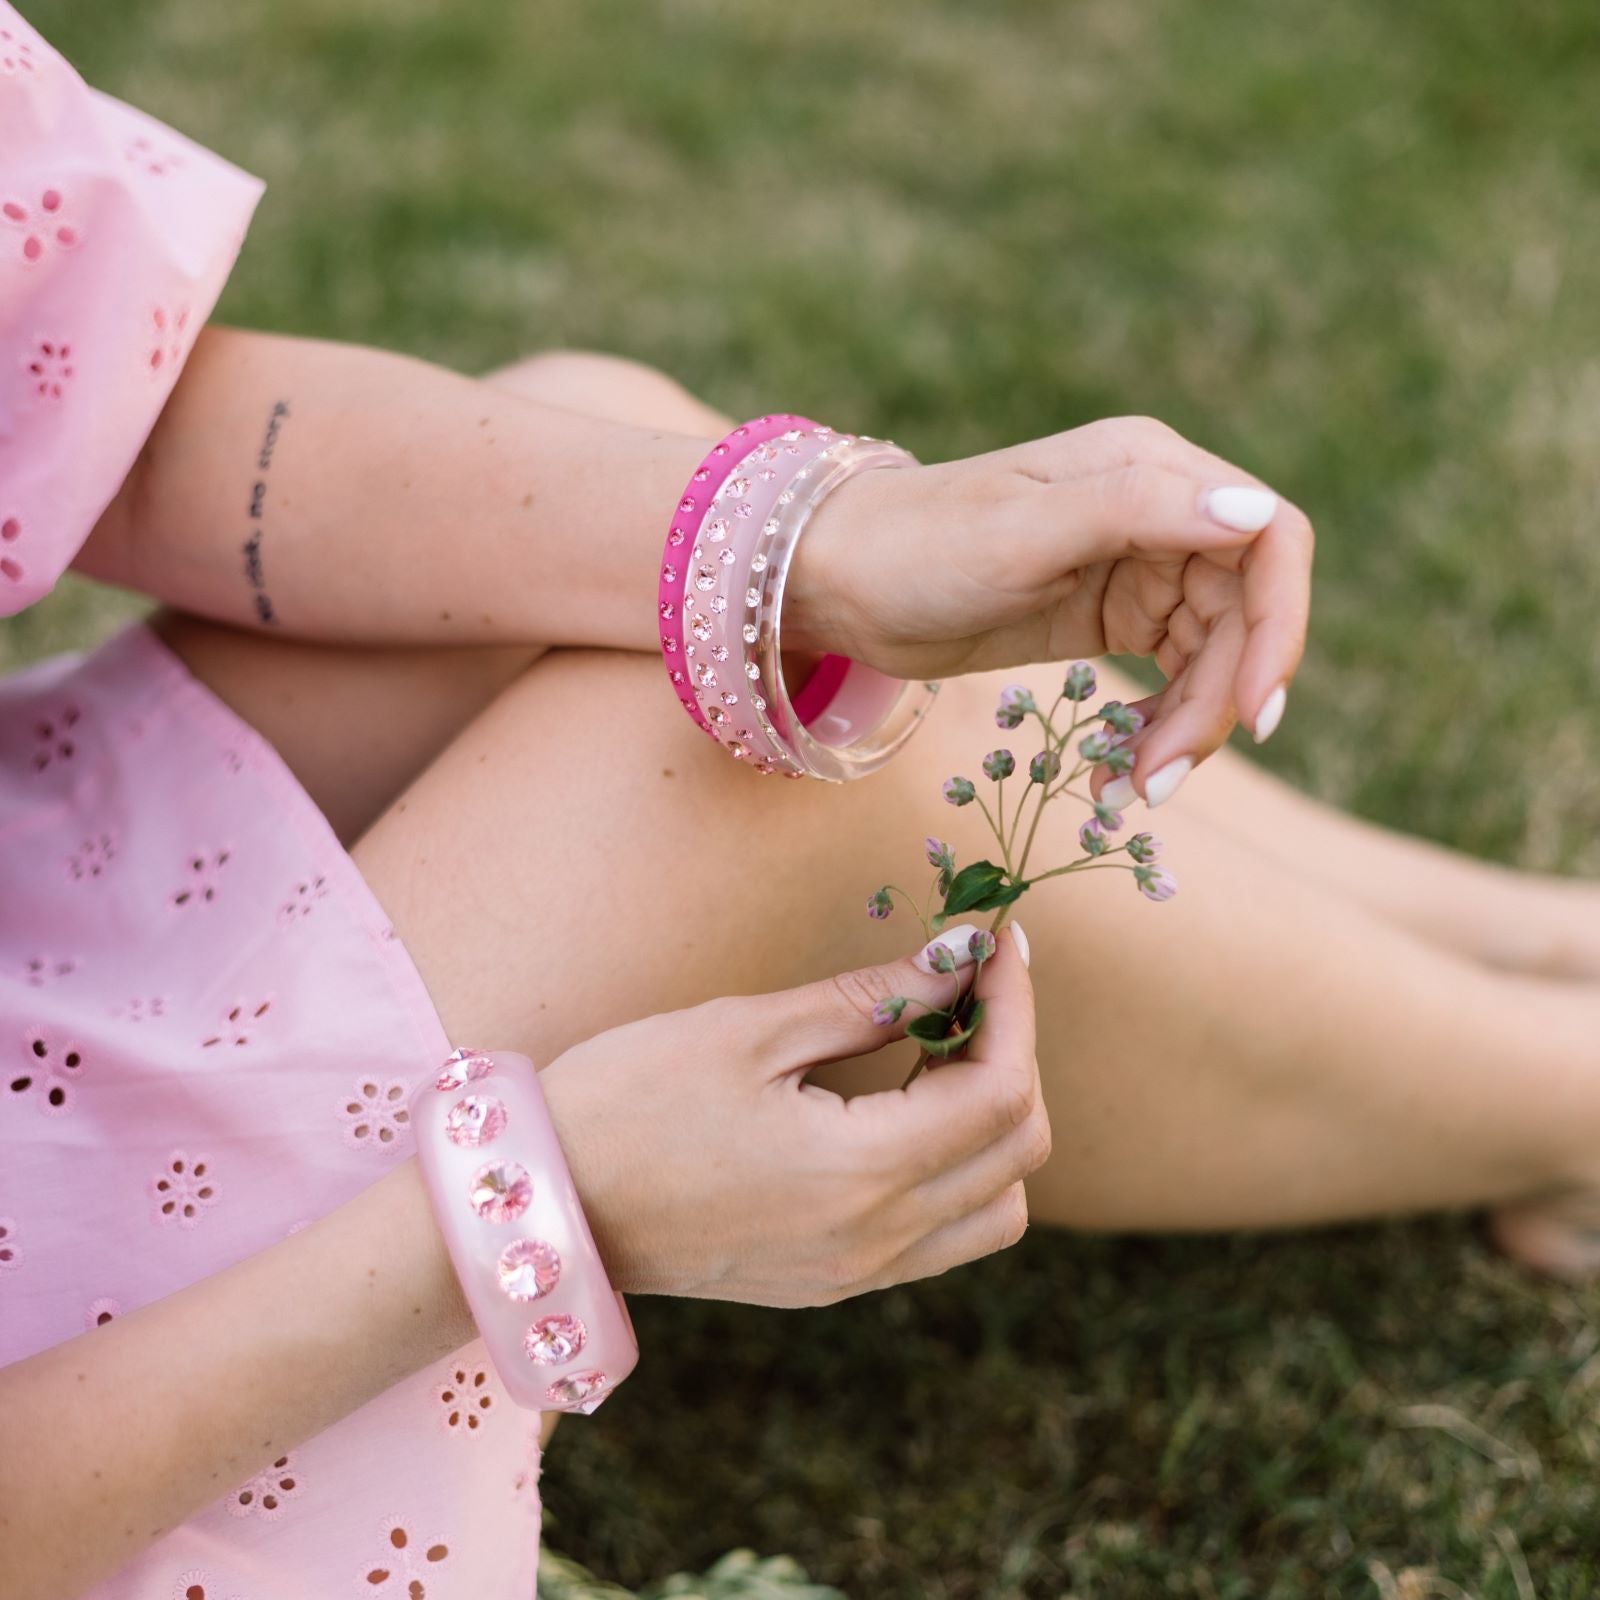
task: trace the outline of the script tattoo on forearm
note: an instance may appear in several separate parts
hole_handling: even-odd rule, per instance
[[[245,574],[253,592],[254,607],[261,623],[274,626],[278,620],[272,601],[266,591],[261,553],[267,484],[273,457],[282,424],[290,415],[288,403],[280,399],[272,408],[257,459],[258,474],[251,487],[248,511],[250,533],[243,546]]]

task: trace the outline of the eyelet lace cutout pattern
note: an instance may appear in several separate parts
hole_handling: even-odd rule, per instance
[[[191,1160],[184,1150],[176,1150],[172,1154],[164,1171],[149,1181],[149,1191],[157,1203],[153,1219],[158,1223],[176,1222],[181,1226],[192,1229],[198,1225],[208,1208],[216,1203],[218,1192],[209,1157],[201,1156]]]
[[[70,880],[76,882],[96,880],[104,876],[117,854],[117,840],[113,834],[103,832],[85,839],[74,853],[66,859],[66,871]]]
[[[450,1552],[442,1538],[433,1538],[420,1543],[414,1542],[400,1519],[390,1518],[382,1526],[383,1554],[360,1571],[359,1580],[366,1594],[408,1600],[428,1600],[427,1580],[448,1561]]]
[[[81,718],[81,710],[76,706],[68,703],[55,717],[43,719],[36,723],[34,730],[36,746],[31,765],[36,772],[47,771],[51,766],[71,761],[75,757],[77,747],[75,730]]]
[[[33,44],[29,39],[7,28],[0,28],[0,72],[8,76],[27,76],[37,73],[38,65],[34,58]]]
[[[289,1501],[300,1492],[300,1480],[290,1452],[280,1457],[267,1468],[255,1475],[229,1496],[227,1503],[229,1512],[236,1517],[258,1517],[270,1521],[280,1519]]]
[[[394,1079],[382,1084],[374,1077],[356,1079],[354,1091],[339,1098],[334,1105],[336,1113],[344,1124],[343,1139],[354,1150],[390,1150],[399,1148],[409,1128],[408,1086],[403,1080]]]
[[[23,1257],[22,1249],[17,1240],[18,1226],[14,1219],[7,1217],[0,1217],[0,1271],[14,1270],[20,1267]]]
[[[32,206],[12,197],[0,202],[0,218],[22,233],[20,259],[29,264],[39,262],[50,249],[70,250],[81,242],[81,230],[67,219],[65,198],[60,188],[50,187],[42,190]]]
[[[247,1046],[255,1035],[256,1027],[272,1008],[273,997],[269,996],[254,1004],[244,1001],[237,1002],[225,1012],[220,1030],[201,1042],[201,1048],[210,1048],[220,1045],[239,1047]]]
[[[123,150],[125,159],[142,171],[152,176],[163,177],[185,165],[183,155],[174,147],[158,145],[154,140],[140,134],[128,141]]]
[[[76,1045],[53,1037],[43,1029],[25,1035],[19,1060],[7,1079],[10,1097],[15,1099],[31,1092],[36,1092],[39,1110],[46,1115],[65,1115],[74,1105],[86,1063],[82,1052]]]
[[[85,1327],[90,1330],[103,1325],[123,1314],[124,1308],[120,1301],[109,1297],[101,1297],[92,1302],[86,1310],[85,1317]]]
[[[177,1581],[173,1590],[173,1600],[243,1600],[237,1594],[225,1597],[208,1574],[201,1569],[191,1568],[183,1573]]]
[[[166,999],[160,996],[130,998],[125,1004],[116,1008],[113,1012],[113,1016],[130,1022],[137,1023],[150,1019],[163,1018],[166,1014]]]
[[[168,901],[175,910],[214,903],[218,893],[218,877],[231,858],[231,850],[221,849],[209,855],[197,854],[191,857],[187,863],[189,875],[183,887],[173,893]]]
[[[53,958],[37,954],[24,963],[24,977],[29,986],[38,988],[74,973],[78,963],[72,958]]]
[[[285,925],[289,925],[312,914],[316,903],[327,896],[329,891],[324,877],[318,876],[306,882],[299,883],[290,897],[279,909],[279,921]]]
[[[13,513],[0,515],[0,576],[9,582],[19,582],[25,577],[25,570],[18,556],[23,530],[21,517]]]
[[[28,384],[38,400],[53,403],[63,400],[76,371],[71,344],[54,337],[41,337],[36,342],[29,357],[24,362]]]
[[[156,375],[181,363],[187,342],[186,335],[190,312],[187,304],[171,309],[161,306],[155,307],[152,312],[152,345],[148,357],[149,370]]]
[[[496,1402],[488,1369],[481,1366],[458,1366],[452,1370],[450,1379],[436,1388],[435,1394],[442,1407],[442,1422],[445,1431],[457,1437],[465,1437],[481,1432]]]

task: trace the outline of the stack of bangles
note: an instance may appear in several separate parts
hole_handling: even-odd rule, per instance
[[[911,454],[888,442],[844,434],[794,415],[776,413],[739,425],[705,457],[677,502],[667,534],[659,578],[658,615],[662,653],[673,689],[698,726],[758,773],[841,781],[864,776],[885,763],[908,739],[928,710],[939,685],[899,680],[838,655],[822,656],[790,690],[781,656],[781,605],[799,536],[826,495],[863,470],[916,464]],[[622,1295],[612,1290],[546,1109],[534,1065],[525,1055],[460,1049],[414,1091],[409,1104],[424,1178],[453,1266],[493,1364],[514,1403],[529,1409],[590,1413],[634,1369],[639,1349]]]

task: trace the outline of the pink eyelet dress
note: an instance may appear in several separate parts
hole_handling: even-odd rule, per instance
[[[202,687],[141,623],[92,652],[45,661],[0,682],[0,1366],[82,1335],[275,1244],[357,1194],[414,1151],[406,1097],[450,1047],[415,967],[330,827],[270,746]],[[262,185],[190,141],[88,87],[5,0],[0,0],[0,617],[49,591],[119,487],[174,384],[239,250]],[[509,1402],[478,1340],[245,1476],[90,1593],[94,1600],[533,1600],[539,1533],[537,1416]]]

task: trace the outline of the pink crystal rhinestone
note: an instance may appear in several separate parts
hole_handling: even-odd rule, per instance
[[[744,759],[749,753],[746,746],[737,741],[729,741],[726,746],[730,753],[736,759]]]
[[[668,564],[663,566],[661,573],[662,580],[670,584],[676,582],[680,576],[679,570],[674,566]]]
[[[705,641],[710,639],[713,631],[711,622],[703,613],[695,612],[690,619],[690,630],[697,640]]]
[[[713,519],[706,523],[704,530],[704,535],[709,542],[718,543],[726,539],[730,529],[730,525],[726,519],[718,517]]]
[[[694,581],[696,589],[703,592],[710,591],[716,587],[717,577],[714,567],[707,565],[701,565],[696,572]]]
[[[658,609],[660,617],[665,620],[673,620],[676,616],[676,607],[671,601],[664,601],[659,604]]]
[[[435,1081],[436,1090],[449,1091],[461,1088],[469,1081],[484,1077],[493,1071],[493,1064],[483,1052],[462,1048],[454,1051],[447,1057]]]
[[[717,677],[715,671],[709,663],[698,663],[694,669],[694,677],[697,684],[702,687],[715,687],[717,683]]]
[[[727,608],[727,600],[722,594],[713,594],[710,603],[710,609],[715,614],[724,614]]]
[[[719,562],[724,565],[732,565],[736,559],[736,552],[730,547],[725,546],[719,553],[718,558]]]
[[[559,1365],[571,1360],[582,1350],[586,1339],[586,1328],[580,1318],[558,1313],[541,1318],[530,1325],[524,1336],[524,1351],[531,1361],[544,1365]]]
[[[493,1141],[504,1129],[507,1123],[507,1113],[504,1103],[493,1095],[468,1095],[457,1102],[445,1116],[445,1132],[450,1141],[459,1147],[476,1147]]]
[[[680,547],[684,544],[686,536],[683,530],[674,526],[669,532],[667,543],[674,548]]]
[[[753,514],[754,507],[748,502],[742,501],[733,508],[735,517],[741,519],[749,519]]]
[[[719,492],[721,498],[740,498],[748,493],[750,486],[749,478],[742,476],[737,476],[729,479]]]
[[[693,475],[693,481],[702,483],[708,481],[711,475],[709,469],[701,468]]]
[[[468,1191],[469,1204],[479,1217],[491,1222],[505,1222],[513,1220],[526,1210],[532,1199],[533,1188],[530,1176],[524,1167],[512,1160],[487,1163],[473,1174]]]
[[[555,1404],[571,1408],[585,1414],[593,1411],[608,1389],[608,1378],[597,1369],[560,1377],[547,1387],[546,1397]]]
[[[710,655],[718,662],[726,662],[729,658],[729,651],[727,646],[719,643],[711,647]]]
[[[738,704],[738,696],[730,691],[723,691],[720,696],[722,703],[726,706],[732,706]]]
[[[679,509],[680,513],[687,515],[691,515],[697,510],[697,504],[695,500],[691,498],[686,497],[680,502]]]
[[[521,1302],[533,1301],[547,1294],[555,1287],[561,1272],[561,1261],[554,1247],[543,1240],[521,1239],[507,1245],[498,1258],[497,1273],[501,1289],[513,1300]]]

